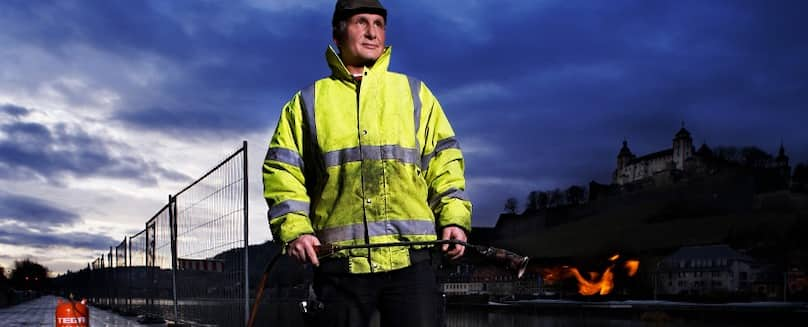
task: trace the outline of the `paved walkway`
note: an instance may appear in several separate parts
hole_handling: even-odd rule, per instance
[[[57,297],[53,296],[43,296],[43,297],[10,307],[0,309],[0,326],[7,327],[49,326],[53,327],[55,324],[55,310],[57,302]],[[138,324],[134,317],[123,317],[109,311],[101,310],[91,306],[90,309],[90,327],[137,326],[161,326],[159,325],[148,325]]]

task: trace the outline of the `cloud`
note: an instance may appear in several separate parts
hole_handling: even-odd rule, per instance
[[[633,152],[643,154],[666,148],[683,120],[699,144],[757,144],[772,152],[782,137],[793,161],[808,161],[803,123],[808,117],[804,105],[808,100],[807,64],[808,48],[800,31],[808,29],[801,15],[808,6],[805,2],[701,1],[666,2],[624,1],[614,3],[554,1],[432,1],[385,2],[391,13],[387,39],[394,49],[391,69],[423,79],[440,100],[466,152],[467,177],[475,202],[475,219],[492,223],[507,193],[522,200],[531,189],[560,188],[593,180],[608,183],[622,139],[627,138]],[[242,135],[260,135],[271,128],[281,106],[298,90],[329,73],[322,54],[330,38],[330,17],[334,1],[254,1],[242,2],[114,2],[0,2],[0,42],[15,46],[0,48],[0,59],[8,63],[0,77],[0,103],[15,103],[0,106],[0,132],[0,178],[58,180],[65,176],[131,179],[147,185],[163,178],[183,179],[182,173],[141,157],[130,138],[143,132],[178,143],[188,140],[196,150],[209,140],[240,140]],[[32,118],[37,113],[24,107],[52,107],[13,100],[28,98],[67,104],[69,114],[86,115],[100,125],[124,131],[111,138],[80,123]]]
[[[163,167],[157,163],[139,158],[128,145],[112,140],[107,140],[90,134],[80,126],[66,123],[59,123],[52,125],[46,125],[42,123],[18,120],[0,124],[0,165],[6,168],[6,173],[0,176],[5,179],[16,179],[37,178],[58,182],[67,175],[79,177],[98,176],[134,180],[143,185],[155,185],[160,177],[172,180],[189,180],[190,178],[183,174]]]
[[[316,11],[323,6],[330,5],[332,1],[316,0],[247,0],[246,3],[254,8],[277,12],[282,12],[286,13],[291,12],[312,11]]]
[[[106,236],[81,232],[60,233],[56,232],[47,233],[43,233],[24,230],[16,230],[12,232],[5,229],[0,229],[0,243],[11,244],[24,244],[29,247],[40,248],[68,247],[72,248],[97,249],[103,249],[120,242]]]
[[[0,105],[0,112],[4,113],[12,117],[17,118],[24,116],[26,116],[29,112],[29,110],[25,108],[18,106],[10,104],[2,104],[4,105]]]
[[[464,85],[451,89],[444,93],[440,100],[441,102],[449,105],[456,104],[460,105],[478,102],[486,100],[498,100],[513,95],[507,88],[500,84],[489,81],[483,81]]]
[[[4,192],[0,192],[0,234],[0,244],[15,245],[24,245],[30,247],[41,248],[64,247],[93,249],[104,248],[117,242],[111,238],[102,235],[83,232],[64,232],[81,223],[80,214],[57,206],[57,205],[38,198]]]
[[[29,228],[40,230],[48,230],[62,226],[71,226],[81,221],[77,213],[59,207],[42,199],[0,191],[0,221],[15,222]],[[12,228],[2,228],[9,231]],[[20,230],[15,228],[15,233]]]
[[[22,64],[25,70],[12,67],[8,75],[23,83],[6,83],[18,91],[36,96],[45,88],[76,105],[106,103],[104,115],[134,128],[187,137],[220,137],[264,129],[272,124],[284,102],[314,79],[328,74],[322,54],[330,39],[330,9],[315,11],[310,9],[334,6],[310,1],[254,1],[247,3],[194,2],[181,4],[156,1],[122,4],[117,2],[83,4],[57,2],[0,3],[0,11],[5,12],[0,27],[6,32],[0,41],[17,46],[0,52],[1,59]],[[49,76],[38,76],[33,84],[28,76],[37,72],[45,62]],[[308,26],[323,33],[288,33],[302,25]],[[74,81],[66,84],[58,81]]]

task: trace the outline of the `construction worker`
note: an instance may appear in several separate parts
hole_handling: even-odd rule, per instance
[[[439,307],[439,295],[429,249],[405,246],[346,250],[318,260],[317,247],[323,244],[347,245],[449,239],[466,240],[470,228],[471,204],[465,195],[464,163],[458,141],[438,101],[424,83],[413,77],[388,71],[391,49],[385,42],[387,11],[378,0],[338,0],[332,19],[333,39],[338,51],[329,45],[325,56],[332,73],[297,93],[283,108],[263,166],[264,195],[269,207],[269,222],[275,240],[283,243],[288,254],[302,262],[315,265],[314,290],[324,307],[322,326],[366,326],[377,311],[382,326],[436,326]],[[442,245],[446,257],[457,259],[464,254],[463,246]]]

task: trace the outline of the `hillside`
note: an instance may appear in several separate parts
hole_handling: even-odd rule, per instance
[[[694,181],[687,184],[662,187],[600,200],[577,207],[563,209],[565,222],[554,226],[537,228],[537,223],[559,214],[557,209],[531,216],[509,217],[510,222],[497,227],[495,244],[535,258],[545,259],[610,255],[616,252],[640,255],[666,254],[682,246],[727,243],[739,249],[754,251],[787,251],[798,246],[804,246],[803,235],[808,232],[808,195],[783,191],[755,195],[747,181],[730,176],[721,179],[706,181]]]

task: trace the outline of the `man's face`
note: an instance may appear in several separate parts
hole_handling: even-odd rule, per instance
[[[345,64],[351,66],[363,66],[371,63],[379,58],[384,49],[385,41],[385,20],[383,16],[376,14],[364,13],[354,15],[347,20],[347,26],[346,31],[341,40],[335,40],[335,42],[340,49],[342,59]]]

